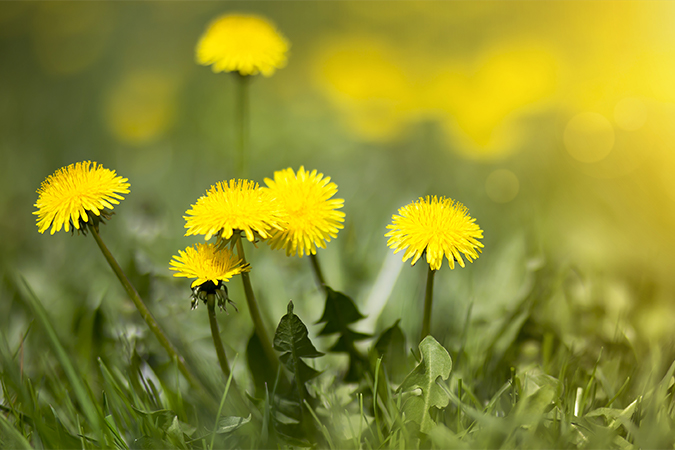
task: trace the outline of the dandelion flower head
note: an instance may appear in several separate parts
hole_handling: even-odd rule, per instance
[[[234,276],[250,270],[250,264],[242,264],[242,260],[234,255],[228,248],[218,249],[216,244],[210,244],[200,243],[195,246],[187,247],[184,252],[179,250],[179,256],[174,256],[170,263],[170,269],[176,272],[173,277],[197,278],[191,283],[191,289],[211,281],[217,287],[221,282],[226,282]]]
[[[255,242],[256,234],[265,239],[269,237],[272,229],[281,229],[279,222],[279,212],[277,207],[270,197],[269,193],[259,187],[257,183],[247,180],[231,180],[227,182],[218,182],[187,211],[185,228],[187,228],[186,236],[204,234],[206,241],[216,234],[226,241],[231,239],[236,230],[244,233],[249,241]]]
[[[284,219],[283,230],[277,231],[269,242],[273,249],[285,248],[287,256],[316,254],[317,246],[325,249],[325,243],[337,237],[338,230],[343,228],[345,214],[337,210],[344,205],[344,200],[331,198],[337,193],[337,185],[315,170],[308,172],[301,166],[296,175],[292,168],[274,172],[274,179],[264,179],[269,191],[278,204]]]
[[[50,235],[64,228],[67,233],[71,225],[79,230],[83,223],[89,221],[89,212],[99,217],[104,209],[112,210],[115,204],[124,199],[120,194],[128,194],[130,185],[128,179],[117,175],[114,170],[106,169],[95,162],[83,161],[60,169],[46,179],[37,191],[39,195],[37,202],[33,205],[39,209],[32,213],[38,216],[37,220],[38,232],[43,233],[51,226]]]
[[[411,264],[415,264],[420,257],[426,252],[426,259],[432,271],[440,269],[444,255],[448,260],[450,268],[454,270],[454,264],[456,260],[461,267],[465,267],[462,254],[471,262],[478,257],[483,244],[477,240],[483,237],[483,232],[469,215],[467,209],[464,205],[449,198],[433,196],[427,196],[405,206],[399,209],[398,215],[393,215],[393,223],[386,227],[391,230],[384,235],[389,238],[387,245],[395,250],[394,254],[405,249],[403,261],[413,258]]]
[[[237,71],[242,75],[254,75],[261,73],[265,76],[271,76],[276,70],[285,66],[287,58],[286,54],[289,48],[289,43],[275,28],[273,24],[264,18],[255,15],[227,14],[214,19],[198,42],[196,49],[196,61],[202,65],[211,65],[214,72],[228,72]]]

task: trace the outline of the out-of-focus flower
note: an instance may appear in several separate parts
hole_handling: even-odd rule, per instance
[[[117,175],[114,170],[106,169],[95,162],[87,161],[69,165],[60,169],[46,179],[38,190],[39,197],[34,206],[39,209],[32,213],[38,216],[37,225],[41,234],[51,226],[51,234],[64,228],[67,233],[71,226],[79,230],[91,219],[100,217],[104,213],[104,209],[113,210],[113,204],[118,204],[124,198],[119,194],[128,194],[130,185],[127,179]]]
[[[269,237],[273,229],[281,229],[278,207],[267,190],[260,189],[257,183],[247,180],[233,180],[229,182],[218,182],[186,212],[186,236],[204,234],[206,240],[217,234],[225,241],[229,241],[235,232],[243,232],[249,241],[254,242],[257,234],[260,238],[265,239]]]
[[[179,250],[179,256],[174,255],[172,261],[170,262],[171,270],[176,271],[174,277],[196,278],[191,285],[191,289],[209,282],[213,283],[214,286],[218,286],[220,282],[228,282],[232,277],[241,273],[250,271],[250,264],[242,264],[241,258],[237,257],[228,248],[218,249],[216,245],[200,243],[195,246],[188,247],[183,251]]]
[[[155,70],[138,70],[126,74],[119,82],[112,86],[105,98],[103,107],[107,126],[118,140],[132,144],[145,144],[159,138],[173,125],[176,109],[176,91],[178,87],[178,81],[177,77]]]
[[[464,205],[449,198],[433,196],[427,196],[400,208],[397,215],[393,215],[393,223],[387,226],[390,231],[384,235],[389,238],[387,245],[395,250],[394,254],[405,249],[403,261],[413,258],[411,264],[415,264],[422,255],[426,252],[426,259],[432,271],[440,269],[444,256],[447,258],[451,269],[454,269],[454,264],[456,260],[461,267],[465,267],[462,254],[471,262],[479,256],[483,244],[476,239],[483,238],[483,232],[469,215],[467,209]]]
[[[211,65],[214,72],[228,72],[237,71],[242,75],[254,75],[261,73],[265,76],[271,76],[276,70],[285,66],[289,47],[288,41],[276,30],[274,25],[266,19],[255,15],[227,14],[214,19],[198,42],[196,49],[196,61],[202,65]]]
[[[273,249],[283,248],[288,256],[316,254],[316,247],[325,248],[326,243],[337,236],[338,231],[343,228],[345,214],[337,210],[344,205],[344,200],[331,198],[337,193],[337,185],[315,170],[307,172],[302,165],[296,174],[291,168],[275,172],[273,180],[266,177],[265,182],[271,195],[276,201],[283,216],[282,230],[275,232],[269,243]]]

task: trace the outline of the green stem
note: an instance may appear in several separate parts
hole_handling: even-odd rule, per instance
[[[152,332],[166,351],[171,359],[177,361],[178,368],[190,384],[194,387],[203,388],[202,384],[199,382],[187,367],[183,358],[169,340],[123,271],[101,238],[97,226],[91,225],[89,228],[100,249],[111,267],[144,320]]]
[[[424,307],[424,311],[420,341],[430,334],[431,314],[433,298],[433,284],[434,276],[436,271],[431,269],[429,266],[427,277]]]
[[[237,177],[244,179],[249,177],[249,135],[249,90],[250,76],[246,76],[236,73],[237,81],[236,108],[236,112],[235,116],[237,131],[238,163],[238,172]]]
[[[230,376],[230,371],[220,334],[218,324],[216,318],[215,304],[216,304],[214,292],[207,294],[207,305],[210,327],[215,349],[222,372],[227,380]]]
[[[270,340],[266,332],[254,294],[248,272],[242,272],[241,275],[247,303],[250,315],[253,322],[255,331],[266,355],[272,369],[275,374],[278,367],[278,362],[277,357]],[[236,244],[238,256],[242,260],[242,264],[246,264],[246,260],[241,235],[236,238]]]
[[[320,290],[325,292],[326,283],[316,254],[310,254],[310,260],[314,275]]]

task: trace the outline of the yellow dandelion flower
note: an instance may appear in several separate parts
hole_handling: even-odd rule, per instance
[[[214,287],[219,286],[221,282],[228,282],[233,276],[250,271],[250,264],[242,264],[242,260],[236,256],[227,248],[219,249],[213,244],[205,244],[201,243],[194,246],[188,247],[183,251],[179,250],[179,256],[174,255],[172,260],[170,270],[176,271],[174,277],[196,278],[191,285],[191,289],[209,282],[213,283]]]
[[[41,234],[51,226],[51,235],[63,227],[67,233],[71,226],[79,230],[89,219],[89,213],[99,216],[104,213],[104,209],[113,210],[113,205],[124,199],[120,194],[128,194],[130,185],[127,178],[117,176],[115,171],[104,168],[95,162],[83,161],[60,169],[46,179],[37,191],[39,195],[38,199],[34,206],[39,209],[32,213],[38,216],[37,221],[38,230]]]
[[[471,262],[479,257],[478,253],[484,245],[476,239],[483,238],[483,232],[468,213],[468,209],[462,204],[451,199],[443,197],[439,198],[427,196],[405,206],[399,209],[398,215],[393,215],[393,223],[387,226],[390,231],[384,235],[389,238],[387,245],[395,250],[394,254],[407,248],[404,254],[403,262],[412,257],[413,266],[426,251],[426,259],[432,271],[440,269],[444,255],[448,259],[450,268],[454,270],[454,264],[456,260],[461,267],[466,267],[461,255],[462,253]]]
[[[230,239],[237,230],[244,233],[249,241],[254,242],[257,234],[263,239],[269,238],[272,229],[280,229],[278,208],[268,192],[259,188],[257,183],[247,180],[232,180],[228,183],[220,182],[210,188],[206,195],[199,198],[195,204],[186,212],[186,236],[204,234],[206,241],[218,233],[225,242]]]
[[[338,231],[343,228],[345,214],[337,209],[344,207],[344,199],[331,199],[337,192],[337,185],[315,170],[308,172],[301,166],[296,175],[292,168],[274,172],[274,179],[264,179],[269,191],[276,201],[283,216],[282,230],[275,232],[269,243],[273,249],[285,248],[287,256],[316,254],[316,247],[325,248],[326,243],[337,236]]]
[[[213,72],[228,72],[237,71],[242,75],[254,75],[261,73],[265,76],[271,76],[276,70],[285,66],[289,47],[288,41],[276,30],[274,25],[266,19],[255,15],[227,14],[219,17],[212,21],[198,43],[196,49],[196,61],[202,65],[212,65]]]

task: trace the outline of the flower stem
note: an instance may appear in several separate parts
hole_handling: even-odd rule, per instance
[[[326,283],[316,254],[310,254],[310,260],[314,275],[320,290],[323,292],[325,289]]]
[[[207,296],[207,305],[210,327],[215,349],[222,372],[226,379],[229,379],[230,375],[230,371],[220,334],[218,324],[216,319],[215,302],[215,294],[209,293]]]
[[[166,351],[171,359],[177,362],[178,368],[190,384],[194,387],[203,388],[201,384],[187,367],[183,358],[169,340],[125,274],[101,238],[97,226],[91,225],[89,228],[92,234],[104,256],[126,291],[144,320],[152,332]]]
[[[250,315],[253,322],[255,331],[266,355],[272,369],[272,373],[277,373],[278,365],[277,357],[270,340],[266,332],[254,294],[248,272],[242,272],[241,275],[247,303]],[[238,256],[242,260],[242,264],[246,264],[246,260],[242,240],[240,236],[236,238],[236,244]]]
[[[238,178],[245,179],[249,177],[249,169],[248,165],[249,157],[249,105],[249,87],[250,77],[236,73],[237,80],[236,109],[235,117],[237,130],[238,164]]]
[[[427,278],[425,296],[424,311],[420,341],[430,334],[431,314],[433,298],[433,286],[434,276],[436,271],[431,269],[431,267],[429,267]]]

